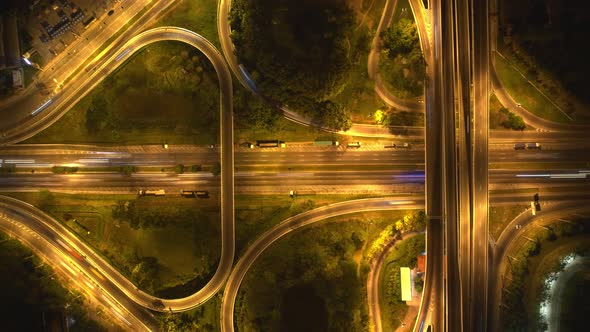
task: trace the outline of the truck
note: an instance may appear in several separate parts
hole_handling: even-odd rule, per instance
[[[261,148],[272,147],[285,147],[285,143],[281,141],[277,140],[257,140],[256,143],[257,146]]]
[[[522,150],[526,148],[526,144],[524,143],[518,143],[514,144],[514,149],[517,150]]]
[[[527,143],[527,149],[541,149],[541,144],[539,143]]]
[[[138,193],[139,196],[164,196],[165,194],[165,190],[163,189],[159,189],[155,190],[139,190]]]
[[[314,141],[314,146],[339,146],[339,141],[335,141],[329,140],[324,141],[318,140],[319,141]]]
[[[181,191],[180,189],[180,195],[184,197],[195,197],[195,192],[191,190],[186,190],[182,189]]]
[[[361,147],[361,143],[357,141],[358,142],[351,142],[347,144],[347,147],[354,147],[359,148]]]
[[[92,16],[87,19],[87,20],[83,22],[84,29],[87,29],[90,25],[96,21],[96,17],[94,16]]]

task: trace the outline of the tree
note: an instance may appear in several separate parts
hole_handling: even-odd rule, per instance
[[[127,165],[125,166],[121,166],[120,168],[120,172],[125,175],[128,176],[129,176],[133,173],[137,172],[137,167],[132,165]]]
[[[508,129],[519,130],[524,130],[526,127],[525,123],[522,117],[518,116],[507,109],[503,107],[499,110],[499,113],[505,116],[505,118],[501,123],[502,126]]]
[[[178,164],[174,166],[174,172],[177,174],[183,174],[185,169],[184,165],[182,164]]]
[[[344,108],[341,104],[338,104],[329,100],[320,103],[321,108],[320,121],[323,126],[334,129],[346,131],[351,128],[352,122],[349,113]]]
[[[279,105],[286,104],[293,107],[294,101],[300,98],[308,98],[316,102],[323,102],[340,93],[350,81],[351,64],[356,63],[360,57],[362,51],[368,44],[368,38],[355,38],[355,13],[343,0],[319,1],[281,0],[282,1],[268,0],[252,1],[238,0],[233,1],[229,16],[235,52],[239,59],[250,72],[259,92],[266,98]],[[321,119],[322,109],[312,107],[307,109],[312,118]],[[294,19],[305,16],[306,20]]]
[[[139,287],[149,291],[153,291],[153,287],[155,282],[156,282],[159,270],[159,265],[156,257],[142,257],[139,263],[133,268],[132,272],[132,276],[133,280],[137,283]]]
[[[220,163],[216,163],[211,167],[211,171],[212,175],[217,176],[219,176],[221,173],[221,167]]]
[[[419,38],[415,24],[411,20],[403,18],[385,30],[381,32],[380,36],[383,43],[383,50],[387,53],[389,57],[393,59],[399,55],[408,56],[415,49],[419,49]]]

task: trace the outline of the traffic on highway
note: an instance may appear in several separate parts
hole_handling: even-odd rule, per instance
[[[496,1],[453,0],[409,1],[416,24],[424,59],[427,64],[423,101],[398,98],[388,90],[379,73],[380,33],[391,24],[398,1],[386,0],[367,61],[368,76],[374,83],[375,92],[387,105],[406,111],[425,113],[425,127],[403,127],[404,135],[393,134],[389,127],[354,123],[347,132],[321,126],[318,130],[355,137],[349,141],[286,142],[278,140],[236,141],[234,134],[234,88],[231,73],[245,89],[258,94],[255,80],[235,54],[228,17],[232,1],[218,1],[217,26],[221,51],[202,35],[181,27],[165,26],[144,30],[172,5],[167,1],[135,1],[129,15],[110,10],[106,16],[114,15],[112,26],[92,32],[97,44],[68,59],[62,56],[54,61],[52,72],[41,75],[40,80],[62,82],[49,97],[27,92],[24,98],[0,104],[0,111],[11,110],[13,115],[0,119],[0,168],[0,193],[42,191],[84,194],[130,194],[157,199],[171,195],[196,200],[220,200],[221,254],[214,274],[198,292],[179,298],[163,298],[141,290],[95,249],[50,215],[21,200],[0,194],[0,229],[30,247],[93,300],[107,308],[125,330],[159,331],[154,312],[175,314],[195,309],[222,292],[220,322],[222,331],[234,331],[236,298],[247,272],[271,245],[294,231],[339,216],[372,211],[425,210],[427,217],[424,286],[412,331],[498,331],[502,271],[506,269],[506,254],[526,231],[573,216],[589,213],[590,185],[589,126],[560,124],[534,115],[513,99],[499,80],[490,51],[496,48],[497,21],[490,19]],[[219,145],[165,145],[119,146],[68,144],[18,144],[54,124],[85,96],[149,44],[166,40],[179,41],[200,50],[213,65],[219,84]],[[379,198],[355,199],[314,208],[282,220],[248,244],[236,261],[235,195],[283,195],[292,197],[334,193],[372,195]],[[519,132],[489,129],[489,96],[492,89],[500,102],[536,129]],[[376,332],[382,331],[379,280],[387,250],[371,263],[366,289],[371,325]],[[491,207],[531,204],[511,221],[496,240],[490,237],[489,212]],[[281,105],[284,118],[311,127],[313,120]],[[132,21],[129,28],[94,55],[114,30]],[[199,171],[178,173],[170,169],[178,165],[199,165]],[[200,168],[220,163],[220,176]],[[75,173],[57,174],[55,167],[73,168]],[[119,168],[129,166],[141,169],[124,175]]]

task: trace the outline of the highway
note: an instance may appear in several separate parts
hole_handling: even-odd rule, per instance
[[[487,240],[489,236],[488,226],[489,204],[488,190],[489,182],[488,175],[489,159],[493,160],[493,154],[489,154],[489,74],[490,70],[489,23],[488,1],[468,1],[471,9],[472,43],[472,76],[470,82],[473,87],[472,91],[468,84],[464,86],[466,90],[472,92],[473,98],[473,108],[468,119],[466,126],[471,126],[471,146],[468,146],[472,171],[470,180],[471,198],[470,234],[465,240],[470,241],[470,253],[468,298],[464,307],[467,311],[465,326],[467,331],[485,331],[487,327],[487,301],[488,269],[489,260]],[[472,117],[473,123],[468,122]]]
[[[113,191],[128,192],[147,187],[175,189],[196,185],[219,191],[222,208],[222,251],[220,264],[213,278],[202,290],[186,298],[169,300],[155,298],[138,290],[127,280],[67,231],[32,207],[2,197],[3,227],[14,227],[14,221],[44,235],[26,240],[24,233],[14,233],[55,263],[68,254],[54,244],[59,239],[85,255],[88,265],[78,264],[88,277],[91,266],[108,279],[98,284],[109,294],[103,301],[116,300],[127,309],[127,313],[117,312],[140,329],[151,329],[148,316],[130,302],[158,311],[184,311],[201,304],[216,293],[230,273],[234,254],[233,203],[234,169],[236,192],[280,193],[299,185],[310,194],[323,191],[367,190],[389,192],[397,190],[426,194],[427,200],[423,202],[410,195],[407,202],[401,198],[346,202],[341,205],[326,207],[288,219],[259,238],[231,272],[223,299],[222,323],[226,331],[233,330],[233,300],[243,276],[256,257],[275,240],[295,229],[335,214],[401,208],[420,208],[425,204],[429,219],[427,243],[429,254],[423,300],[416,326],[430,325],[437,329],[460,330],[457,308],[462,298],[449,284],[461,284],[467,280],[459,280],[457,256],[458,205],[463,199],[456,192],[466,184],[456,178],[457,166],[471,159],[474,217],[474,228],[469,230],[473,255],[472,264],[470,290],[486,284],[485,276],[475,275],[486,269],[487,242],[479,240],[488,229],[482,208],[487,206],[488,190],[560,187],[558,191],[546,193],[548,199],[559,201],[587,198],[587,176],[578,169],[563,172],[500,169],[489,171],[490,185],[478,182],[489,174],[480,156],[487,155],[487,142],[484,148],[481,140],[487,141],[487,117],[480,112],[473,117],[474,127],[470,126],[470,112],[464,111],[466,130],[473,130],[477,144],[471,145],[459,133],[459,148],[473,154],[473,158],[456,158],[454,89],[460,86],[468,96],[464,81],[456,85],[447,83],[458,75],[454,39],[456,6],[433,0],[429,10],[424,9],[420,1],[412,0],[427,66],[425,102],[426,128],[397,128],[393,135],[387,128],[355,124],[346,134],[366,137],[407,138],[418,141],[426,134],[425,145],[406,151],[381,149],[356,151],[237,152],[234,165],[231,101],[231,75],[222,57],[208,41],[187,30],[171,27],[156,28],[130,38],[153,17],[146,15],[131,29],[74,78],[34,117],[2,131],[0,145],[14,143],[30,137],[55,122],[81,98],[141,47],[160,40],[177,40],[201,49],[212,62],[218,74],[221,92],[221,148],[210,150],[191,148],[170,152],[148,147],[148,152],[108,151],[101,147],[83,147],[76,149],[57,147],[50,153],[35,151],[35,147],[7,147],[0,155],[4,165],[19,165],[23,167],[48,167],[59,164],[82,166],[109,165],[165,166],[222,161],[222,180],[205,174],[167,174],[140,173],[127,177],[116,174],[92,174],[56,175],[44,173],[9,175],[0,178],[2,190],[36,190],[42,188],[75,192]],[[516,165],[522,162],[541,163],[568,160],[589,163],[586,155],[580,152],[590,143],[579,135],[570,141],[570,127],[536,119],[525,110],[514,110],[535,127],[553,132],[545,135],[535,132],[491,132],[490,161]],[[233,72],[244,86],[251,86],[233,55],[227,19],[229,0],[221,0],[218,9],[218,27],[223,51]],[[475,59],[475,109],[486,109],[488,60]],[[404,164],[409,169],[353,171],[332,170],[304,171],[308,167],[383,166]],[[515,193],[490,196],[492,204],[505,204],[530,200],[530,193]],[[543,143],[543,151],[512,151],[512,145],[525,139]],[[491,69],[491,82],[502,103],[512,103]],[[380,24],[381,29],[391,18],[396,0],[388,0]],[[17,107],[27,115],[41,103],[39,99],[29,99],[30,104]],[[309,126],[310,121],[284,109],[287,118]],[[256,167],[289,167],[289,171],[258,172]],[[475,312],[485,305],[486,298],[470,303],[470,312]],[[486,54],[484,41],[476,40],[474,54]],[[390,103],[410,109],[416,104],[389,98]],[[166,1],[160,1],[148,11],[155,14],[164,9]],[[477,14],[487,17],[487,8],[474,6]],[[476,26],[481,33],[488,23]],[[579,133],[588,127],[576,126]],[[566,138],[569,143],[555,143]],[[476,330],[486,329],[478,324]],[[33,223],[45,225],[47,230]],[[485,316],[475,322],[484,322]]]

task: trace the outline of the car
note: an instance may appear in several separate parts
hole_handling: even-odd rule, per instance
[[[108,11],[107,15],[108,13],[108,16],[111,16],[114,12],[114,10],[109,10],[111,11]]]
[[[522,227],[522,225],[518,224],[514,227],[517,229],[521,229]]]

